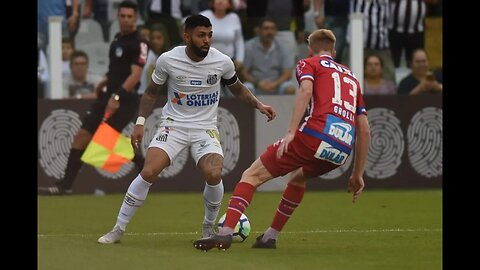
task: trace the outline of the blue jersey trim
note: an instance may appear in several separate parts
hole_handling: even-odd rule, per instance
[[[350,154],[352,149],[337,142],[336,140],[325,134],[306,127],[304,127],[302,131],[300,132],[302,132],[313,137],[320,139],[332,145],[332,146],[345,153]]]
[[[360,107],[357,107],[357,111],[356,113],[357,115],[366,114],[366,107],[364,106]]]

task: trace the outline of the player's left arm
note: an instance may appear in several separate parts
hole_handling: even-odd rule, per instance
[[[347,191],[353,193],[352,202],[354,203],[358,197],[362,194],[365,184],[363,178],[364,171],[369,149],[371,133],[367,116],[366,106],[361,91],[360,87],[357,87],[357,105],[356,109],[355,126],[355,156],[353,170],[348,182]]]
[[[268,122],[274,119],[276,115],[275,110],[270,106],[264,104],[255,97],[251,92],[238,78],[236,74],[230,79],[226,80],[226,84],[234,95],[239,99],[253,107],[259,110],[260,112],[268,117]]]

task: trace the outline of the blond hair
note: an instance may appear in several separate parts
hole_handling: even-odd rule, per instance
[[[319,29],[311,33],[308,38],[308,42],[309,46],[315,54],[319,53],[321,51],[330,51],[328,52],[334,53],[336,38],[332,31],[327,29]]]

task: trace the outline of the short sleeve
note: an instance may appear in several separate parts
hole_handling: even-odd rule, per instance
[[[152,79],[155,83],[159,85],[163,85],[166,81],[168,77],[167,68],[167,66],[165,54],[162,54],[157,60],[155,66],[155,68],[152,74]]]
[[[361,114],[367,115],[365,103],[363,98],[363,94],[361,92],[361,87],[357,80],[357,102],[356,115],[363,115]]]
[[[132,56],[132,64],[137,65],[143,67],[145,64],[147,59],[148,51],[148,45],[144,41],[140,40],[133,49]]]
[[[235,68],[234,64],[232,60],[226,56],[225,59],[224,68],[224,72],[222,76],[223,79],[228,80],[232,78],[235,74]]]
[[[301,81],[307,79],[312,81],[313,83],[314,79],[314,69],[312,65],[306,61],[304,60],[299,60],[296,67],[296,75],[298,83],[301,84]]]

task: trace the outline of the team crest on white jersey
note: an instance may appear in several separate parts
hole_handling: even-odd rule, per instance
[[[217,74],[212,74],[214,75],[209,74],[207,77],[207,78],[206,82],[211,85],[213,85],[217,82],[218,78]]]

